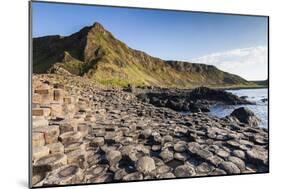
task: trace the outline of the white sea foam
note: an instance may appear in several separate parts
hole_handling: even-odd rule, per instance
[[[228,92],[230,92],[238,96],[247,96],[246,100],[252,101],[256,103],[255,105],[239,105],[235,106],[221,105],[217,105],[211,108],[211,110],[210,114],[219,117],[223,117],[228,115],[235,109],[239,107],[246,107],[253,111],[256,115],[257,117],[261,119],[260,127],[268,128],[268,100],[267,102],[268,96],[268,89],[241,89],[239,90],[228,90]]]

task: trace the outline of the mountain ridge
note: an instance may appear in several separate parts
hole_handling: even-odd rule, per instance
[[[72,74],[87,77],[105,85],[121,86],[123,87],[129,84],[140,86],[151,86],[181,88],[191,88],[199,86],[223,86],[227,87],[232,86],[244,86],[253,85],[253,83],[247,81],[239,76],[222,71],[211,65],[193,63],[181,61],[167,61],[150,55],[142,51],[136,50],[129,47],[123,42],[115,38],[113,34],[105,29],[100,23],[95,23],[91,26],[86,26],[79,31],[68,36],[63,37],[58,35],[40,37],[33,39],[33,67],[34,73],[55,73],[59,70],[63,70],[64,73]]]

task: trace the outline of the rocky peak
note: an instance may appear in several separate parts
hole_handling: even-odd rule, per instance
[[[89,37],[89,34],[96,34],[107,33],[109,32],[105,30],[105,29],[100,23],[96,22],[94,24],[90,26],[86,26],[82,28],[82,29],[75,33],[69,36],[72,40],[74,39],[81,40],[85,39]]]
[[[93,28],[101,30],[105,30],[103,26],[101,26],[103,25],[98,22],[96,22],[92,25],[92,29]]]
[[[192,88],[204,85],[208,86],[245,85],[250,84],[246,81],[238,76],[223,72],[213,66],[177,61],[165,61],[159,58],[153,57],[143,52],[130,48],[123,42],[114,37],[112,33],[104,28],[100,23],[96,22],[93,25],[82,28],[81,30],[69,36],[63,38],[56,36],[47,42],[37,38],[33,39],[34,73],[46,73],[55,63],[64,63],[62,66],[71,73],[76,73],[82,76],[86,75],[96,81],[103,83],[108,83],[108,85],[127,86],[131,84],[138,86],[158,86],[165,87]],[[64,54],[65,50],[70,54]]]
[[[103,34],[108,34],[109,33],[100,23],[96,22],[91,26],[89,27],[90,29],[91,30],[88,32],[93,33],[98,34],[96,33]]]

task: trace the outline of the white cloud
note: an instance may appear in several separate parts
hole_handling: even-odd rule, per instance
[[[208,64],[213,65],[222,70],[231,73],[236,74],[248,80],[262,80],[267,79],[267,68],[268,70],[267,61],[267,46],[257,46],[259,47],[244,48],[240,49],[236,49],[228,51],[209,54],[192,60],[191,62]]]

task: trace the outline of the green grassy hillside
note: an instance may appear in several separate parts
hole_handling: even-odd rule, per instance
[[[58,67],[64,70],[70,74],[85,76],[105,85],[120,86],[122,87],[131,84],[138,86],[155,86],[164,87],[191,88],[204,85],[204,86],[217,87],[254,86],[257,84],[249,82],[238,76],[220,70],[213,66],[186,62],[174,61],[165,61],[151,56],[143,52],[132,49],[122,42],[117,39],[109,32],[105,30],[101,24],[95,23],[93,26],[87,27],[72,35],[66,37],[54,36],[50,36],[33,39],[33,69],[34,73],[55,73]]]
[[[266,80],[252,81],[250,81],[256,84],[261,87],[268,87],[268,79]]]

